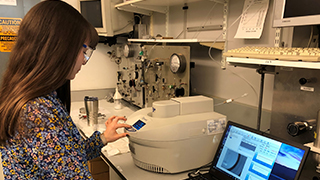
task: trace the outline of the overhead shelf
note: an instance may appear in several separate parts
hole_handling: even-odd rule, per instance
[[[123,3],[118,4],[114,7],[119,7],[126,6],[131,4],[140,5],[160,6],[169,6],[184,5],[186,3],[190,3],[202,1],[204,0],[131,0]],[[219,2],[219,0],[216,0],[216,2]],[[221,3],[221,0],[220,1]]]
[[[131,12],[147,15],[152,15],[152,12],[166,13],[168,11],[168,7],[170,6],[183,5],[186,3],[190,3],[202,1],[204,0],[129,0],[131,1],[126,1],[126,2],[115,5],[115,8],[126,11]],[[223,4],[223,0],[211,0],[211,1]]]
[[[150,1],[142,0],[132,0],[119,4],[115,5],[115,8],[119,9],[124,11],[137,13],[149,16],[151,16],[153,12],[166,13],[167,11],[167,6],[163,5],[157,5],[153,3],[150,3]]]
[[[289,67],[297,68],[316,69],[320,69],[320,62],[312,62],[296,61],[292,61],[274,60],[262,59],[248,58],[228,57],[227,56],[226,60],[229,64],[237,66],[246,66],[244,67],[252,66],[254,69],[254,67],[265,66],[270,66]]]
[[[225,44],[224,40],[222,43],[222,41],[220,42],[216,42],[213,44],[214,41],[211,42],[200,42],[200,44],[204,46],[211,47],[216,48],[214,49],[224,50]]]

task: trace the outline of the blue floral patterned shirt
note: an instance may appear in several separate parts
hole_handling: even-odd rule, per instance
[[[52,92],[51,94],[33,99],[23,106],[22,118],[21,122],[26,125],[22,132],[29,136],[21,136],[18,132],[13,138],[9,140],[9,144],[5,146],[0,146],[0,151],[2,155],[2,159],[3,171],[5,179],[92,179],[92,176],[88,169],[87,161],[94,158],[98,157],[103,144],[100,138],[100,132],[95,131],[90,138],[84,140],[66,110],[57,96],[56,92]]]

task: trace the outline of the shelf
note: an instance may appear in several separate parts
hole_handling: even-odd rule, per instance
[[[125,5],[134,4],[144,5],[161,6],[167,6],[184,5],[186,3],[190,3],[202,1],[204,0],[131,0],[123,3],[117,4],[116,7],[127,6]],[[220,0],[220,1],[216,0],[215,2],[223,2]]]
[[[215,41],[211,40],[207,40],[191,39],[128,39],[129,42],[134,42],[141,43],[145,42],[146,43],[200,43],[201,45],[211,47],[211,46],[216,49],[223,50],[224,50],[225,41],[221,40],[222,41],[216,41],[213,45],[211,44]]]
[[[128,39],[129,42],[145,42],[160,43],[190,43],[199,42],[199,40],[197,39]]]
[[[225,44],[224,40],[222,43],[222,41],[220,42],[215,42],[213,45],[213,41],[211,42],[200,42],[200,44],[204,46],[211,47],[211,46],[216,49],[223,50],[224,50]]]
[[[137,13],[149,16],[151,16],[153,12],[166,13],[167,11],[167,7],[163,5],[158,5],[147,3],[150,1],[140,0],[132,0],[119,4],[115,5],[115,9],[116,7],[118,10],[122,10],[124,11]]]
[[[205,43],[211,43],[215,41],[213,40],[197,39],[128,39],[128,41],[133,42],[157,42],[161,43],[162,42],[167,43],[165,42],[170,43],[192,43],[196,42]],[[222,40],[218,40],[218,41],[215,42],[217,43],[225,42]]]
[[[168,7],[171,6],[181,5],[182,6],[186,3],[190,3],[202,1],[204,0],[129,0],[131,1],[126,1],[126,2],[115,5],[115,9],[116,8],[120,10],[131,12],[142,14],[150,16],[154,12],[164,13],[164,14],[168,11]],[[211,0],[218,3],[224,3],[220,0]]]
[[[289,67],[297,68],[316,69],[320,69],[320,62],[310,62],[296,61],[292,61],[274,60],[262,59],[246,58],[228,57],[227,56],[226,60],[229,64],[237,66],[243,66],[252,65],[257,67],[262,66],[270,66]]]
[[[170,6],[175,6],[179,5],[182,6],[186,3],[194,3],[202,1],[206,1],[204,0],[131,0],[115,5],[116,9],[142,14],[151,16],[153,12],[157,12],[166,14],[166,29],[168,29],[168,11]],[[219,50],[224,50],[225,45],[225,41],[223,40],[216,41],[216,43],[215,40],[210,40],[188,39],[163,39],[159,40],[153,39],[128,39],[129,42],[146,43],[199,43],[204,46],[212,47]],[[225,8],[227,5],[227,1],[223,0],[208,0],[219,4],[223,4]],[[220,27],[222,30],[224,25],[219,25],[219,29]],[[226,14],[228,10],[224,9],[224,13]],[[166,36],[168,36],[168,31],[166,31]]]

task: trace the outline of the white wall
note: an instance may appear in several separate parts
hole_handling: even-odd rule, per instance
[[[77,74],[75,79],[71,83],[71,91],[84,90],[100,89],[111,88],[115,88],[116,84],[116,75],[117,65],[113,62],[111,62],[109,57],[107,54],[108,51],[112,51],[113,48],[103,44],[99,43],[97,47],[89,61],[86,65],[82,67],[81,71]],[[68,3],[77,9],[78,9],[78,0],[63,0]]]
[[[194,27],[206,25],[208,26],[213,25],[222,25],[223,9],[223,5],[210,1],[198,1],[200,2],[192,3],[188,4],[187,17],[187,27]],[[169,23],[168,32],[169,32],[168,36],[175,38],[183,31],[184,20],[184,16],[185,10],[183,10],[182,6],[174,6],[170,7],[169,14]],[[187,33],[186,38],[189,39],[196,39],[196,38],[204,40],[215,40],[222,31],[221,29],[216,31],[207,31],[191,32]],[[155,35],[160,34],[164,37],[166,34],[165,21],[166,17],[164,14],[154,13],[154,26],[153,30]],[[179,37],[179,39],[184,37],[182,33]],[[220,37],[219,40],[223,40]]]
[[[117,80],[116,77],[117,67],[116,63],[110,61],[110,59],[108,55],[107,56],[107,52],[112,50],[113,48],[103,44],[99,43],[94,52],[92,56],[86,65],[82,66],[81,71],[77,74],[75,79],[71,81],[71,91],[82,90],[102,89],[111,88],[115,88]]]
[[[61,0],[64,1],[71,5],[78,10],[79,10],[78,0]]]
[[[192,91],[199,94],[203,94],[226,99],[239,97],[245,93],[249,94],[248,96],[237,100],[238,102],[257,107],[258,105],[258,96],[260,88],[260,76],[255,69],[252,69],[240,67],[227,66],[227,70],[222,70],[219,64],[210,59],[208,53],[208,48],[195,46],[191,48],[191,61],[195,62],[196,68],[191,71]],[[272,27],[272,16],[273,0],[270,1],[269,8],[263,32],[261,38],[257,40],[235,39],[234,38],[239,22],[236,22],[231,28],[230,25],[241,15],[244,3],[244,0],[230,0],[229,3],[228,20],[227,43],[227,49],[239,48],[245,46],[274,46],[275,31]],[[199,1],[201,2],[187,4],[189,5],[187,27],[200,26],[206,22],[206,25],[211,25],[222,24],[223,6],[220,4],[215,5],[215,3],[211,1]],[[169,20],[169,36],[176,37],[181,31],[183,27],[183,13],[182,6],[170,7]],[[265,78],[265,83],[263,104],[263,108],[271,111],[273,90],[273,75],[267,74]],[[188,33],[186,38],[193,38],[215,40],[223,31],[204,31],[194,36],[195,33]],[[160,34],[165,35],[165,29],[163,24],[165,16],[155,12],[154,25],[155,34]],[[217,50],[212,50],[211,53],[216,62],[221,60],[222,52]],[[156,22],[157,19],[163,20],[160,23]]]

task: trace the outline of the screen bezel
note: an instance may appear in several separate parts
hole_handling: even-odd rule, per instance
[[[304,155],[297,171],[298,176],[296,176],[294,180],[298,180],[302,170],[302,168],[306,160],[308,154],[310,150],[310,148],[298,143],[291,141],[286,140],[261,131],[236,123],[232,121],[228,121],[227,125],[224,131],[222,138],[224,138],[229,128],[229,126],[234,126],[251,132],[256,134],[265,136],[266,137],[283,143],[296,147],[305,151]],[[212,166],[210,169],[209,172],[211,174],[215,177],[219,179],[221,179],[232,180],[233,178],[227,175],[227,174],[222,171],[220,171],[217,169],[211,168],[217,164],[212,164]],[[218,152],[221,148],[223,141],[223,139],[221,139],[221,140],[217,149],[213,160],[212,163],[217,162],[218,162],[218,158],[217,154]]]
[[[145,122],[140,119],[139,119],[131,126],[133,127],[138,131],[147,124],[145,123],[147,122]],[[142,126],[139,125],[143,124],[142,125]]]
[[[111,4],[110,0],[100,0],[101,6],[101,12],[102,18],[101,16],[102,22],[102,26],[104,27],[95,27],[95,28],[99,35],[102,35],[113,36],[114,34],[112,27],[112,22],[111,18],[112,18],[111,8]],[[98,1],[96,0],[78,0],[78,6],[80,14],[81,12],[81,2],[86,1]]]
[[[273,10],[274,14],[273,23],[273,27],[285,27],[298,26],[313,25],[320,24],[320,14],[318,15],[308,15],[304,16],[287,18],[283,18],[284,13],[285,9],[285,4],[286,0],[276,0],[278,1],[274,1],[274,8]]]

